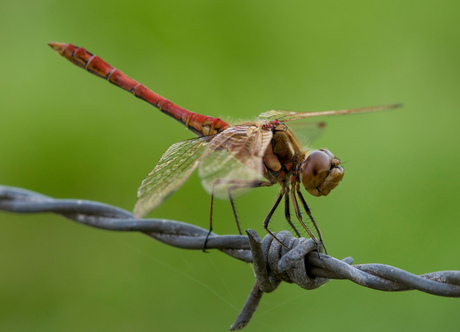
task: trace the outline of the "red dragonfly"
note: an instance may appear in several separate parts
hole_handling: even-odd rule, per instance
[[[325,249],[320,231],[300,190],[300,182],[312,196],[326,196],[337,186],[344,176],[344,171],[339,160],[327,149],[313,150],[301,147],[297,139],[285,123],[318,116],[339,115],[376,111],[398,107],[398,104],[347,110],[311,112],[296,112],[280,110],[273,110],[260,114],[256,121],[239,124],[233,126],[218,118],[201,115],[187,110],[162,97],[105,62],[99,57],[90,53],[83,48],[71,44],[57,43],[49,43],[49,46],[76,65],[95,75],[103,78],[156,107],[162,112],[177,120],[198,136],[172,145],[164,154],[158,163],[142,182],[138,192],[138,200],[134,209],[134,216],[142,217],[157,207],[184,183],[194,170],[198,167],[203,186],[211,195],[210,214],[210,234],[212,230],[212,207],[214,197],[229,198],[240,235],[242,234],[237,217],[233,199],[236,193],[255,187],[267,187],[277,184],[281,186],[280,192],[263,223],[264,229],[277,241],[286,248],[268,228],[269,221],[284,196],[285,202],[285,217],[298,236],[300,234],[290,219],[290,199],[297,218],[302,226],[317,245],[318,251]],[[311,231],[303,221],[297,197],[314,227]]]

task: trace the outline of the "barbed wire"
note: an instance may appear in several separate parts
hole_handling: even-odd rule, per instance
[[[311,239],[293,237],[289,231],[283,231],[277,234],[277,238],[292,250],[288,251],[267,235],[262,241],[255,231],[247,230],[248,236],[211,234],[205,249],[217,249],[232,257],[253,264],[257,279],[241,312],[230,329],[235,330],[242,329],[250,320],[264,293],[274,291],[282,281],[296,284],[305,289],[310,290],[317,288],[332,279],[347,279],[359,285],[378,290],[391,292],[398,291],[417,290],[439,296],[460,297],[460,271],[439,271],[418,276],[405,271],[385,264],[370,264],[350,265],[354,262],[350,256],[342,260],[314,251],[317,246]],[[18,213],[31,213],[52,212],[88,226],[114,231],[141,232],[164,243],[179,248],[201,250],[209,230],[183,222],[164,219],[137,219],[128,211],[103,203],[85,200],[65,199],[56,199],[25,189],[0,185],[0,210]]]

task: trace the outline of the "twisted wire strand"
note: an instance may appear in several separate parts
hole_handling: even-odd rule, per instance
[[[184,222],[162,219],[135,219],[131,212],[103,203],[85,200],[63,199],[54,199],[48,196],[20,188],[5,186],[0,186],[0,210],[19,213],[29,213],[52,212],[82,224],[93,227],[113,231],[138,231],[169,245],[185,249],[202,249],[208,230]],[[219,236],[212,232],[207,243],[206,249],[218,249],[233,257],[246,262],[252,262],[252,258],[247,237],[234,235],[225,235]]]
[[[258,305],[264,292],[268,293],[274,291],[282,281],[296,284],[305,289],[311,290],[319,287],[331,279],[347,279],[362,286],[383,291],[395,291],[418,290],[435,295],[450,297],[460,297],[460,271],[444,271],[425,274],[418,276],[392,266],[381,264],[371,264],[351,265],[354,261],[350,256],[340,260],[333,257],[316,252],[317,245],[312,239],[294,238],[290,232],[284,231],[277,234],[277,238],[286,246],[292,249],[288,251],[270,236],[268,234],[262,241],[255,231],[247,230],[253,257],[254,270],[257,278],[242,310],[230,330],[239,330],[248,324]]]
[[[348,257],[341,260],[315,251],[316,245],[311,239],[295,238],[287,230],[277,234],[278,239],[292,250],[288,251],[268,235],[262,240],[253,230],[247,230],[248,236],[210,234],[206,249],[217,249],[239,260],[253,263],[257,279],[243,309],[230,330],[242,329],[249,321],[261,300],[263,292],[273,292],[282,281],[296,284],[305,289],[311,290],[319,287],[331,279],[347,279],[362,286],[383,291],[396,291],[417,290],[439,296],[460,297],[460,271],[444,271],[430,273],[418,276],[392,266],[381,264],[368,264],[352,265],[353,259]],[[31,213],[52,212],[88,226],[114,231],[139,231],[164,243],[183,249],[202,249],[208,230],[184,222],[162,219],[137,219],[128,211],[103,203],[85,200],[65,199],[56,199],[31,191],[19,188],[0,185],[0,210],[18,213]]]

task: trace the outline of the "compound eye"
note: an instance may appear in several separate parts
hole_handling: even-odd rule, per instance
[[[329,150],[325,149],[320,149],[320,151],[325,153],[332,159],[336,158],[335,157]]]
[[[326,152],[322,151],[313,151],[308,157],[301,167],[301,180],[304,186],[308,192],[315,196],[322,196],[321,192],[319,192],[317,188],[320,187],[327,177],[331,169],[331,158]]]

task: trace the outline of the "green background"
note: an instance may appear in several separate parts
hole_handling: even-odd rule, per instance
[[[231,120],[250,120],[269,108],[308,111],[349,108],[403,102],[404,108],[392,111],[327,119],[327,130],[312,146],[327,147],[346,162],[344,182],[327,198],[307,197],[331,254],[336,257],[354,256],[355,263],[385,263],[419,274],[444,270],[460,270],[459,218],[460,76],[459,1],[198,1],[127,1],[122,4],[110,1],[0,1],[0,83],[1,99],[0,144],[0,184],[22,187],[60,198],[78,198],[104,202],[132,210],[138,185],[170,145],[193,135],[148,105],[70,64],[46,46],[49,41],[70,42],[84,47],[162,95],[195,112]],[[254,281],[251,266],[214,251],[208,254],[169,247],[140,234],[111,233],[81,226],[51,214],[27,215],[0,213],[0,331],[225,331],[235,319]],[[401,330],[452,331],[460,327],[460,300],[438,297],[419,292],[387,293],[367,289],[346,281],[333,281],[310,293],[287,283],[264,298],[246,331],[340,330],[373,331]],[[207,228],[209,198],[196,175],[150,216],[191,222]],[[242,228],[252,228],[264,236],[262,221],[275,198],[278,188],[254,190],[237,201]],[[221,234],[237,233],[227,201],[216,203],[215,230]],[[274,231],[287,228],[281,210],[272,221]]]

